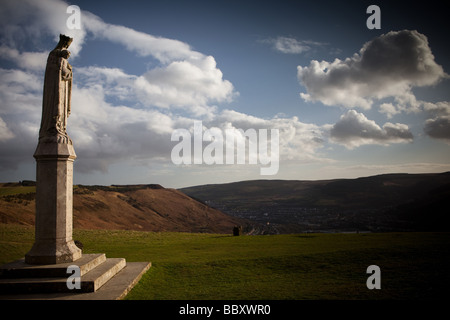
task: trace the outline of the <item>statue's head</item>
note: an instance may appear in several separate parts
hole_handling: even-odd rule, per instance
[[[66,48],[67,49],[69,47],[73,40],[73,38],[71,38],[65,35],[61,34],[60,33],[60,38],[59,42],[58,47],[62,48]]]

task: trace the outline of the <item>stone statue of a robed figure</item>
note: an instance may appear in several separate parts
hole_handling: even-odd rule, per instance
[[[43,95],[42,118],[39,134],[39,141],[48,142],[54,141],[66,143],[72,143],[67,134],[67,119],[70,114],[71,108],[72,74],[72,67],[67,60],[70,56],[68,49],[73,39],[64,35],[60,35],[60,40],[57,46],[50,53],[48,57],[45,75]]]
[[[72,142],[67,133],[67,120],[71,111],[72,73],[72,68],[67,60],[70,56],[68,48],[74,39],[61,34],[59,43],[49,54],[46,67],[44,83],[41,126],[39,133],[38,145],[34,154],[37,163],[36,176],[37,183],[36,190],[36,203],[35,242],[32,248],[25,256],[25,261],[30,264],[54,264],[74,261],[80,258],[82,254],[80,249],[76,246],[72,238],[73,225],[73,163],[76,157]]]

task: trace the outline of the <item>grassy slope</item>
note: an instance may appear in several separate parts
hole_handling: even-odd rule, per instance
[[[214,234],[140,232],[136,231],[74,230],[74,238],[83,241],[85,253],[106,253],[108,257],[123,257],[130,261],[151,261],[153,266],[126,298],[131,299],[341,299],[406,299],[443,298],[448,297],[450,259],[449,253],[450,237],[449,233],[394,233],[372,234],[308,234],[265,236],[246,236],[236,237]],[[33,228],[0,224],[0,263],[5,263],[21,257],[29,250],[33,242]],[[381,290],[368,290],[366,286],[366,268],[373,263],[381,267]]]

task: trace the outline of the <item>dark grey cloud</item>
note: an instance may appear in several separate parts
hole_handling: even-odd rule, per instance
[[[433,138],[446,140],[450,143],[450,117],[446,116],[447,117],[441,117],[434,119],[428,119],[425,124],[424,131],[426,134]]]
[[[446,101],[434,103],[424,103],[424,109],[432,118],[426,120],[424,128],[425,133],[432,138],[445,140],[450,143],[450,102]]]

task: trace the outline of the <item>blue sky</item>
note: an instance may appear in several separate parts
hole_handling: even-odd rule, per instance
[[[305,179],[350,178],[392,172],[441,172],[450,170],[450,49],[448,45],[448,25],[444,5],[430,1],[425,5],[407,2],[329,1],[113,1],[5,0],[0,5],[0,101],[0,181],[15,181],[35,178],[35,163],[32,155],[36,146],[40,120],[43,78],[46,58],[61,32],[74,37],[69,61],[74,68],[73,110],[67,127],[78,157],[75,163],[75,184],[106,184],[159,183],[167,188],[255,179]],[[260,176],[260,165],[173,165],[170,152],[177,143],[170,138],[175,129],[192,129],[195,120],[202,121],[204,128],[227,129],[277,129],[280,133],[280,161],[278,174],[271,176]],[[81,30],[69,30],[66,26],[68,5],[77,5],[81,10]],[[368,29],[366,8],[375,3],[381,8],[381,29]]]

